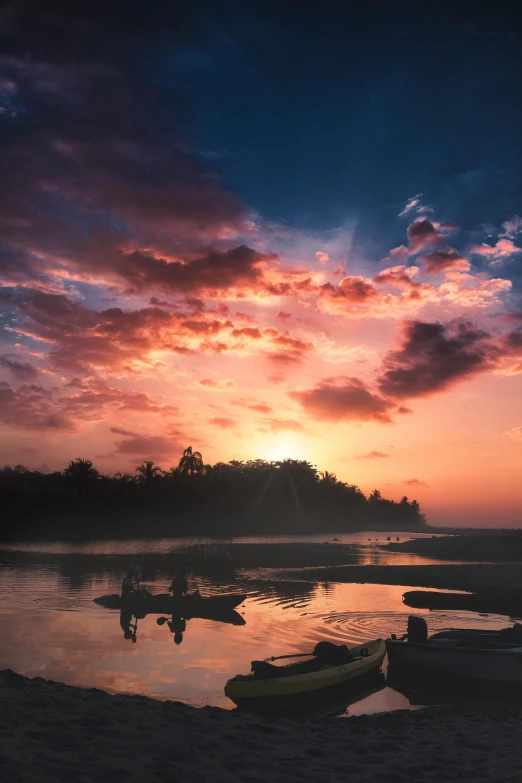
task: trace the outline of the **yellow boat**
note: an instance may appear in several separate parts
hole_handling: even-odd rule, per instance
[[[383,640],[377,639],[349,648],[334,648],[344,650],[350,659],[347,663],[327,662],[314,651],[315,656],[310,660],[282,666],[275,666],[263,661],[252,661],[252,673],[248,675],[237,675],[226,683],[224,691],[226,696],[239,706],[255,710],[272,711],[287,707],[291,709],[306,706],[319,699],[328,700],[347,693],[349,688],[363,687],[367,680],[379,670],[386,653],[386,646]]]

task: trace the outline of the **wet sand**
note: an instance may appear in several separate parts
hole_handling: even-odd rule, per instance
[[[522,561],[522,534],[510,533],[497,533],[499,534],[440,536],[432,538],[412,539],[396,543],[391,543],[381,547],[383,551],[421,554],[434,558],[453,558],[465,560],[495,560]]]
[[[480,564],[434,565],[410,565],[387,566],[371,565],[363,566],[351,565],[328,566],[320,568],[285,569],[270,572],[270,579],[318,582],[363,583],[383,584],[456,590],[473,592],[522,590],[522,564]]]
[[[522,710],[517,708],[473,709],[469,707],[438,707],[340,719],[319,719],[297,722],[259,718],[209,707],[197,709],[177,702],[161,702],[137,696],[112,696],[102,691],[75,688],[35,678],[31,680],[4,670],[0,672],[0,763],[2,783],[33,781],[77,781],[81,783],[135,783],[188,783],[254,783],[304,781],[337,782],[348,779],[358,783],[400,783],[404,781],[520,781],[522,777],[522,748],[520,741]]]

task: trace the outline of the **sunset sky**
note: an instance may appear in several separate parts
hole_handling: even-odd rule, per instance
[[[512,526],[522,523],[522,116],[519,105],[522,40],[513,18],[441,4],[423,16],[417,4],[365,4],[365,11],[324,1],[313,11],[299,3],[242,2],[169,3],[12,3],[0,10],[0,192],[0,462],[56,470],[75,457],[87,457],[104,473],[131,472],[145,458],[170,468],[190,443],[206,460],[303,458],[370,493],[376,486],[389,498],[417,498],[432,524]]]

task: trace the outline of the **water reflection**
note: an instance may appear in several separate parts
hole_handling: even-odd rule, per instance
[[[308,652],[320,639],[349,645],[403,631],[410,611],[401,601],[406,588],[399,586],[289,582],[271,582],[268,570],[231,568],[220,572],[194,562],[190,570],[191,586],[205,595],[239,591],[249,593],[244,608],[219,621],[168,617],[160,624],[157,615],[126,616],[93,604],[94,597],[119,591],[121,580],[131,560],[127,551],[98,551],[93,552],[49,551],[0,551],[0,573],[1,607],[0,668],[11,668],[29,676],[41,676],[75,685],[102,688],[112,692],[133,692],[161,698],[181,699],[189,703],[234,707],[223,695],[224,682],[239,673],[249,673],[250,661],[291,651]],[[132,556],[139,566],[142,583],[155,593],[167,592],[177,563],[165,545],[165,550]],[[350,714],[410,706],[406,694],[385,686],[349,705]],[[476,614],[445,611],[429,614],[421,610],[429,618],[430,632],[457,625],[477,627]],[[479,621],[488,628],[505,627],[505,618],[492,615]]]
[[[125,640],[131,640],[134,644],[137,640],[137,636],[138,618],[133,616],[132,613],[122,609],[120,612],[120,627],[122,628]]]
[[[301,697],[294,696],[285,703],[278,702],[276,706],[271,702],[254,704],[248,707],[235,707],[239,711],[251,712],[263,715],[283,715],[302,718],[335,717],[346,715],[350,712],[350,708],[382,692],[386,687],[386,677],[382,671],[373,671],[355,680],[337,684],[335,689],[331,688],[324,691],[309,692]]]
[[[173,640],[175,644],[179,645],[183,640],[183,634],[186,629],[187,620],[177,616],[172,615],[171,619],[165,618],[158,618],[156,622],[160,626],[162,620],[165,620],[169,630],[173,635]]]
[[[151,554],[157,555],[170,554],[189,546],[199,546],[221,541],[204,537],[178,537],[162,539],[97,540],[77,541],[24,541],[4,544],[2,548],[20,552],[31,552],[61,554],[112,554],[117,553],[124,556]],[[325,544],[325,535],[310,535],[248,536],[228,538],[222,541],[227,544],[239,545],[294,544]],[[378,546],[388,544],[390,538],[397,540],[396,533],[364,531],[332,535],[327,534],[327,543],[344,545],[351,544],[358,546]],[[401,533],[399,540],[430,538],[435,537],[430,533]]]
[[[519,707],[522,694],[522,686],[511,683],[504,683],[497,681],[489,683],[485,681],[476,682],[459,679],[446,676],[438,677],[432,673],[428,676],[417,674],[407,673],[389,666],[386,679],[388,688],[405,697],[412,706],[469,704],[485,706],[490,709],[500,704],[504,705],[509,704]]]
[[[317,706],[310,709],[306,713],[308,717],[330,717],[347,715],[350,711],[351,707],[367,700],[383,691],[386,687],[386,679],[383,672],[378,671],[370,674],[363,678],[355,685],[348,683],[338,688],[336,699]]]

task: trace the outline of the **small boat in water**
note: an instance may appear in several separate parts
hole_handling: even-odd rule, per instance
[[[437,633],[428,638],[427,626],[423,618],[412,615],[408,621],[408,633],[398,640],[394,635],[386,642],[390,671],[395,672],[401,670],[409,672],[423,670],[434,676],[445,676],[466,680],[475,680],[485,682],[514,683],[522,683],[522,635],[520,625],[500,631],[483,631],[479,629],[454,629]]]
[[[143,614],[154,613],[178,615],[185,618],[196,617],[211,619],[216,616],[229,612],[245,601],[247,594],[232,593],[204,597],[198,593],[174,598],[169,594],[153,594],[143,588],[132,592],[127,598],[123,599],[117,594],[105,595],[94,599],[95,603],[110,609],[126,609],[134,613]]]
[[[325,642],[319,642],[309,660],[282,666],[276,666],[266,661],[252,661],[252,674],[246,675],[238,675],[227,682],[225,686],[225,695],[239,706],[257,712],[288,711],[309,707],[316,700],[331,700],[333,696],[339,696],[339,689],[348,685],[363,685],[365,677],[378,672],[386,653],[384,640],[376,639],[354,647],[338,646]]]

